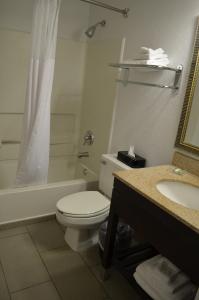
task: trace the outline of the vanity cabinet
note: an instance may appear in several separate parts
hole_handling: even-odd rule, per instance
[[[110,211],[108,227],[106,238],[103,260],[103,265],[106,270],[111,266],[117,225],[120,217],[128,224],[133,227],[139,239],[149,242],[160,253],[176,265],[188,275],[195,284],[199,286],[199,234],[187,226],[167,212],[159,207],[140,193],[134,190],[116,178],[115,178]]]

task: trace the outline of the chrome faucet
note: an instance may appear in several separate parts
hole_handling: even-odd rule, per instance
[[[79,159],[89,157],[89,153],[87,152],[79,152],[78,154],[78,158],[81,158]]]
[[[175,167],[173,170],[173,174],[174,173],[178,175],[183,175],[187,172],[186,171],[180,168]]]

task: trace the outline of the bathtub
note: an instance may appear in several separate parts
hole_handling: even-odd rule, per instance
[[[90,170],[85,165],[79,164],[77,170],[76,178],[81,178],[79,179],[70,180],[54,183],[50,183],[45,185],[35,186],[20,188],[11,188],[0,190],[0,226],[6,225],[10,225],[23,221],[27,222],[35,219],[49,217],[55,214],[56,204],[59,199],[65,196],[73,193],[87,190],[91,190],[97,187],[96,183],[97,177],[95,173]]]

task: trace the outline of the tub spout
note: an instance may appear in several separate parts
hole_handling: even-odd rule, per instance
[[[87,152],[79,152],[78,154],[78,158],[82,159],[81,158],[89,157],[89,153]]]

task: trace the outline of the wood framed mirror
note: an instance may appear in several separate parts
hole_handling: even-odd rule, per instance
[[[183,107],[177,136],[175,145],[185,150],[199,155],[199,16],[197,20],[197,25],[195,37],[194,48],[190,72],[186,90],[185,98]]]

